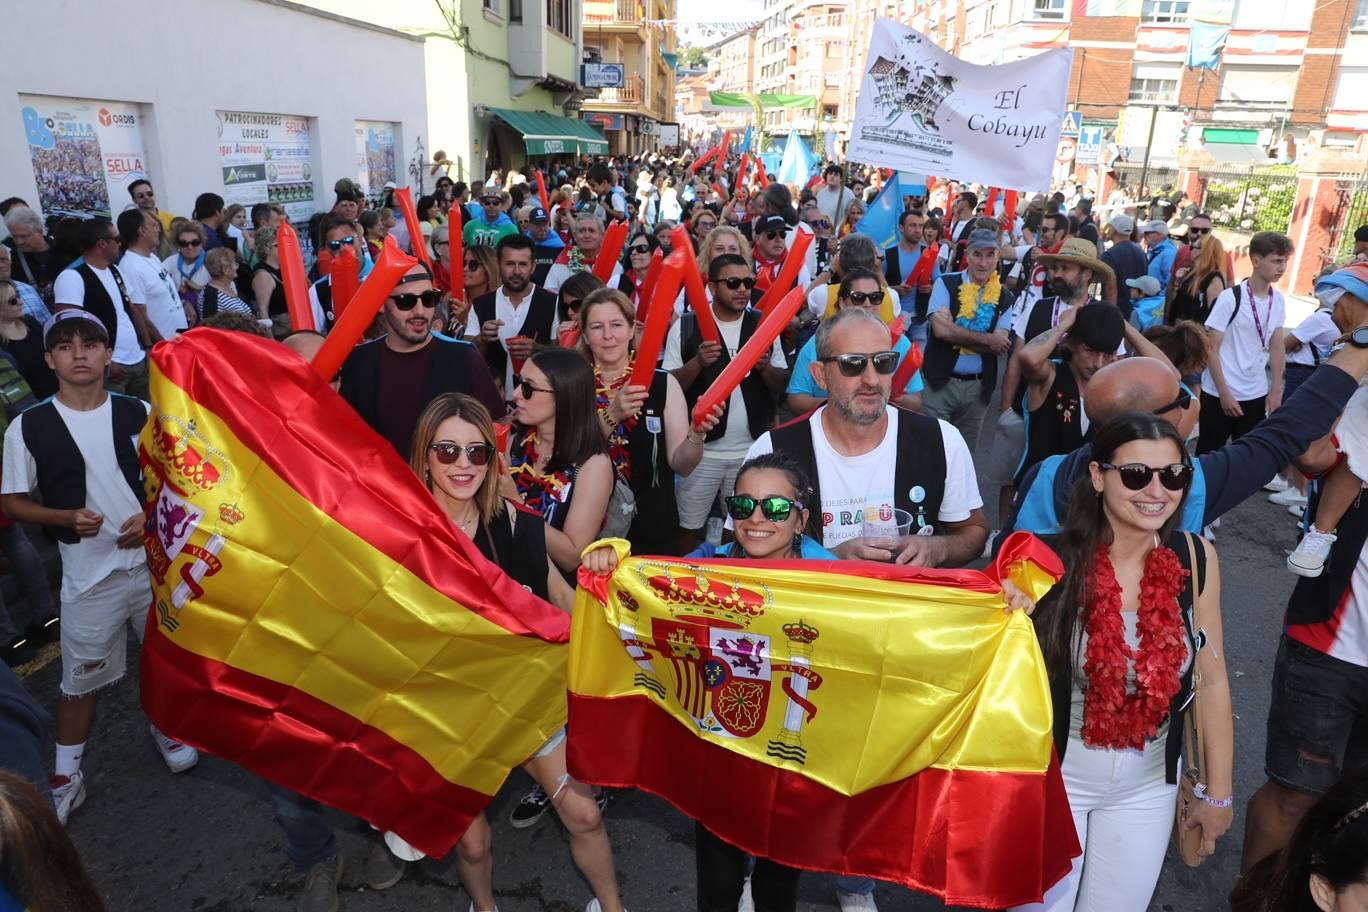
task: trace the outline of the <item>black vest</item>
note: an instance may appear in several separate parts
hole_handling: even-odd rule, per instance
[[[1015,484],[1020,486],[1027,470],[1050,455],[1070,453],[1082,445],[1084,438],[1082,430],[1083,403],[1075,376],[1066,359],[1054,359],[1055,378],[1040,407],[1031,411],[1026,426],[1026,447],[1022,462],[1015,477]]]
[[[768,431],[776,411],[775,401],[761,376],[752,371],[742,381],[740,387],[747,412],[748,430],[752,439],[757,439]],[[723,354],[717,361],[701,370],[692,386],[684,391],[690,415],[699,398],[722,372],[731,359],[723,344]],[[690,310],[680,320],[681,362],[686,363],[695,357],[703,341],[696,315]],[[738,348],[743,347],[754,333],[763,318],[760,312],[749,307],[743,312]],[[729,401],[718,424],[705,438],[706,443],[722,438],[726,429],[729,409]]]
[[[554,344],[558,341],[552,335],[552,325],[557,313],[557,295],[540,287],[532,286],[527,312],[519,333],[543,344]],[[480,326],[489,321],[497,319],[496,292],[491,292],[474,299],[472,309]],[[507,350],[500,344],[490,344],[484,353],[485,359],[495,377],[504,378],[508,359]]]
[[[1178,693],[1172,701],[1168,718],[1169,727],[1165,744],[1166,768],[1166,783],[1176,784],[1178,761],[1182,751],[1184,718],[1194,695],[1193,680],[1197,653],[1205,640],[1196,627],[1195,614],[1199,583],[1204,585],[1206,574],[1205,550],[1201,542],[1193,541],[1196,567],[1192,568],[1186,536],[1192,534],[1176,530],[1167,544],[1189,571],[1186,589],[1178,596],[1192,662],[1182,676]],[[1063,762],[1068,744],[1071,721],[1072,667],[1065,669],[1048,669],[1053,709],[1053,737],[1059,761]],[[1044,537],[1046,542],[1057,549],[1062,536]],[[1051,590],[1041,601],[1055,597],[1056,590]]]
[[[111,299],[106,288],[92,268],[83,262],[75,270],[83,279],[84,287],[83,308],[99,318],[108,331],[110,349],[115,347],[118,325],[116,307],[123,309],[125,313],[129,312],[129,301],[122,277],[116,266],[111,264],[108,268],[120,293],[121,301],[116,302]]]
[[[53,401],[49,399],[23,412],[21,431],[24,443],[35,461],[38,489],[46,506],[54,509],[67,510],[86,508],[86,487],[85,460]],[[135,439],[139,436],[148,416],[146,405],[138,398],[111,393],[112,434],[117,463],[136,500],[142,504],[145,495]],[[60,542],[74,544],[80,541],[78,534],[70,527],[50,527],[49,531]]]
[[[637,511],[628,534],[634,554],[673,554],[677,548],[678,508],[675,493],[675,474],[669,463],[670,453],[664,428],[664,420],[670,373],[658,368],[654,373],[648,393],[635,426],[628,439],[631,469],[631,487],[636,497]]]
[[[916,528],[935,527],[944,493],[947,463],[942,432],[937,419],[898,408],[896,460],[894,470],[894,506],[911,514]],[[790,456],[805,468],[814,485],[808,502],[811,506],[807,534],[819,543],[824,542],[823,528],[827,521],[836,522],[838,517],[828,515],[822,505],[821,484],[813,441],[811,422],[816,416],[814,411],[793,420],[771,432],[772,451]],[[914,500],[914,493],[921,496]]]
[[[929,334],[922,374],[927,385],[934,390],[939,390],[948,383],[959,355],[958,347],[937,338],[933,326]],[[980,397],[985,403],[990,399],[995,387],[998,367],[998,357],[990,353],[981,353],[982,371],[980,381]],[[944,283],[949,294],[950,302],[948,312],[952,321],[959,315],[958,293],[963,281],[962,274],[942,275],[939,281]],[[1000,315],[1012,307],[1014,300],[1013,294],[1003,287],[988,332],[993,333]]]

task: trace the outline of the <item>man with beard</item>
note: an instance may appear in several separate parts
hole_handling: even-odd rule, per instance
[[[555,344],[558,337],[557,295],[533,284],[534,246],[532,239],[522,235],[511,235],[502,239],[496,247],[502,284],[499,288],[474,300],[471,305],[476,318],[467,322],[467,336],[474,339],[493,375],[502,379],[503,388],[510,397],[513,386],[513,376],[518,373],[522,363],[536,350]]]
[[[988,531],[970,452],[961,434],[948,422],[889,406],[893,376],[898,362],[889,328],[879,317],[860,307],[851,307],[822,322],[817,333],[817,360],[812,366],[813,376],[828,395],[827,403],[812,413],[760,437],[745,455],[747,459],[774,451],[786,453],[804,466],[814,483],[808,534],[845,559],[876,560],[931,567],[960,566],[980,556]],[[868,544],[863,532],[864,518],[892,517],[896,508],[912,517],[912,532],[891,549]]]
[[[603,241],[604,229],[602,221],[593,212],[580,212],[575,215],[573,231],[574,244],[562,251],[548,272],[545,287],[548,291],[559,292],[560,287],[569,276],[579,272],[592,271]],[[622,276],[621,263],[615,263],[612,272],[606,284],[610,287],[616,287]]]
[[[380,338],[357,347],[342,366],[340,393],[367,423],[390,442],[403,459],[408,460],[412,434],[419,415],[431,400],[446,392],[464,392],[480,400],[497,420],[506,412],[505,404],[482,358],[472,344],[434,335],[433,329],[436,307],[442,295],[433,286],[431,275],[423,264],[416,264],[396,285],[382,307],[381,322],[387,333]]]

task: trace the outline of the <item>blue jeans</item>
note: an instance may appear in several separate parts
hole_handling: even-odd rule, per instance
[[[41,624],[58,614],[53,595],[41,556],[19,523],[13,523],[0,530],[0,549],[5,555],[28,601],[31,622]],[[0,599],[0,645],[15,638],[19,634],[7,608]]]
[[[876,883],[873,879],[848,876],[836,876],[834,880],[838,891],[849,894],[868,895],[873,893]]]
[[[287,850],[297,870],[305,871],[318,864],[334,860],[339,854],[332,828],[323,818],[322,807],[318,802],[271,782],[266,782],[275,814],[287,836]]]

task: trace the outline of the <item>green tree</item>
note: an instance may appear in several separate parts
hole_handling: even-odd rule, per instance
[[[685,67],[692,69],[699,69],[705,67],[708,61],[707,53],[705,48],[697,46],[687,46],[681,50],[681,59]]]

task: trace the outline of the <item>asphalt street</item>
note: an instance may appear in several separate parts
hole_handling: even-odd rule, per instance
[[[138,704],[136,673],[102,700],[84,766],[89,798],[71,819],[69,831],[116,912],[218,912],[291,910],[301,878],[293,872],[261,781],[234,764],[206,756],[195,770],[172,776],[157,755]],[[1295,541],[1294,519],[1259,495],[1226,517],[1216,542],[1221,559],[1227,650],[1237,715],[1237,808],[1260,783],[1270,675],[1282,612],[1293,581],[1282,560]],[[690,822],[658,798],[625,791],[608,807],[607,822],[615,849],[624,898],[635,912],[684,912],[694,905],[693,831]],[[563,833],[551,814],[532,830],[512,830],[505,819],[530,780],[517,771],[489,811],[495,833],[495,881],[502,912],[579,912],[591,896],[573,866]],[[342,909],[354,912],[373,910],[465,910],[469,904],[449,864],[425,861],[393,889],[378,894],[363,887],[362,870],[372,837],[365,827],[345,814],[330,814],[345,855]],[[1215,857],[1197,870],[1188,870],[1171,855],[1151,909],[1214,912],[1226,908],[1225,897],[1236,876],[1244,817],[1241,811]],[[55,707],[60,671],[53,646],[28,669],[26,684],[46,707]],[[880,908],[892,912],[941,909],[940,902],[883,884],[876,893]],[[831,879],[811,874],[803,877],[801,910],[835,909]]]

